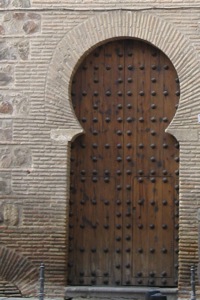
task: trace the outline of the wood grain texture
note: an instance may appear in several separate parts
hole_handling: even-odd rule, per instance
[[[167,57],[159,50],[146,43],[138,40],[129,39],[110,42],[94,50],[85,60],[79,68],[74,78],[72,90],[72,96],[75,112],[85,131],[85,135],[78,137],[72,145],[71,164],[71,196],[69,267],[69,284],[76,285],[134,285],[157,286],[177,286],[177,233],[178,213],[175,209],[175,204],[178,199],[178,177],[179,155],[178,144],[174,138],[164,131],[174,115],[179,98],[179,85],[175,69]]]

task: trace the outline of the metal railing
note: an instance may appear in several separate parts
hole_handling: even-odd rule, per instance
[[[44,298],[44,290],[45,274],[45,267],[43,263],[41,263],[39,270],[39,300],[43,300]]]
[[[191,296],[190,300],[196,300],[196,296],[195,285],[195,271],[196,269],[194,265],[193,266],[192,265],[190,269],[191,271]]]
[[[45,295],[44,291],[45,273],[45,266],[42,262],[39,269],[39,300],[44,300],[44,295]],[[190,300],[196,300],[196,296],[195,281],[195,273],[196,269],[194,265],[192,265],[190,269],[191,273],[191,295]],[[146,294],[146,299],[153,298],[150,292]],[[155,293],[157,292],[159,291],[155,291]],[[164,297],[166,297],[165,295]]]

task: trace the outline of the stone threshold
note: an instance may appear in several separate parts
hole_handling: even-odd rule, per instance
[[[162,293],[166,295],[168,299],[177,299],[177,296],[178,288],[149,287],[104,287],[84,286],[69,286],[65,288],[65,299],[76,298],[76,297],[93,298],[114,298],[112,297],[121,298],[138,298],[142,299],[145,298],[146,293],[150,291],[157,290]]]

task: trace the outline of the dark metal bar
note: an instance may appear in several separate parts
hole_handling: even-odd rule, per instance
[[[44,282],[45,280],[44,275],[45,267],[43,263],[41,263],[39,270],[39,300],[43,300],[44,298]]]
[[[196,300],[195,284],[195,266],[191,266],[191,286],[192,290],[191,292],[191,296],[190,300]]]

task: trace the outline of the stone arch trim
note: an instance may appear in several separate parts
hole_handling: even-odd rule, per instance
[[[9,282],[11,282],[18,288],[22,295],[22,296],[26,296],[35,295],[36,291],[36,286],[38,279],[38,274],[37,270],[28,259],[19,254],[15,251],[4,246],[3,246],[1,247],[0,248],[0,276]]]
[[[155,16],[138,12],[134,12],[115,11],[100,14],[90,18],[68,32],[66,34],[56,47],[48,70],[45,95],[46,122],[51,129],[51,138],[59,143],[66,143],[83,131],[74,114],[71,104],[70,94],[71,84],[71,79],[78,66],[85,56],[94,48],[108,40],[119,38],[138,38],[148,42],[159,48],[167,55],[174,65],[177,71],[180,80],[181,94],[179,107],[175,116],[168,128],[167,131],[172,134],[179,140],[198,140],[198,135],[197,126],[198,98],[200,94],[200,87],[199,66],[197,62],[197,55],[194,48],[184,34],[177,30],[175,26]]]

